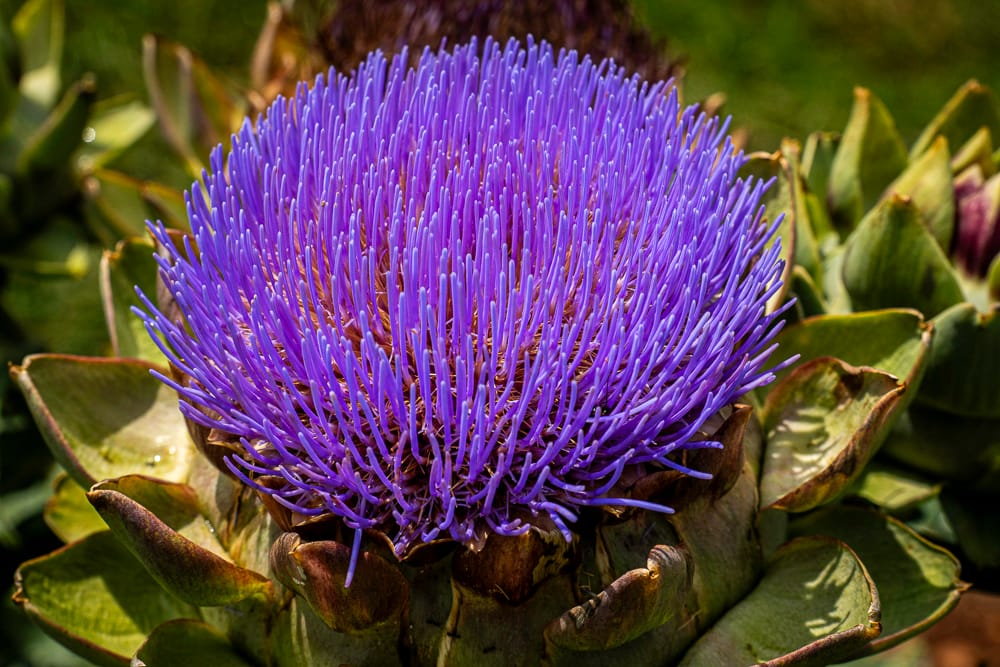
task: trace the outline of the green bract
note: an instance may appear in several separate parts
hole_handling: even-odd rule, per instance
[[[137,344],[124,318],[135,295],[116,286],[141,278],[151,245],[132,240],[120,246],[106,263],[103,289],[109,330],[124,356],[108,358],[34,354],[12,370],[46,439],[67,472],[46,510],[46,519],[68,546],[20,566],[15,599],[51,636],[97,664],[286,665],[316,664],[521,665],[635,664],[640,665],[820,665],[880,651],[926,628],[953,607],[962,588],[956,559],[895,520],[873,510],[835,504],[896,420],[927,364],[932,328],[914,311],[898,310],[862,316],[811,320],[782,334],[787,352],[815,358],[780,377],[758,411],[744,405],[720,414],[713,427],[725,450],[693,450],[685,464],[715,473],[709,483],[666,471],[633,481],[632,496],[665,498],[679,511],[669,516],[642,510],[598,510],[581,521],[571,544],[553,527],[539,525],[519,537],[490,536],[479,552],[445,541],[426,543],[400,563],[375,533],[368,537],[350,588],[343,587],[351,553],[349,535],[339,542],[335,524],[312,523],[284,533],[255,492],[221,473],[195,449],[174,395],[147,372],[160,353]],[[787,513],[810,511],[788,525]]]
[[[884,467],[859,480],[856,492],[884,508],[919,523],[928,534],[956,542],[979,576],[993,577],[1000,567],[1000,542],[984,508],[996,505],[1000,475],[1000,323],[996,313],[1000,307],[1000,154],[994,145],[1000,135],[1000,111],[994,93],[973,80],[961,87],[907,150],[887,109],[870,91],[858,88],[848,124],[841,135],[817,133],[809,137],[802,152],[792,141],[783,146],[782,159],[789,163],[797,196],[796,263],[791,279],[799,322],[784,331],[786,339],[809,340],[819,331],[858,330],[860,346],[881,346],[892,333],[875,324],[893,316],[890,309],[909,308],[922,313],[933,336],[918,388],[904,399],[908,406],[884,441]],[[954,533],[941,529],[942,505]],[[842,355],[826,346],[816,353]],[[898,371],[876,363],[877,367],[899,376]]]

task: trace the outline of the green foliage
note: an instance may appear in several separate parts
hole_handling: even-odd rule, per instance
[[[720,91],[726,95],[726,111],[749,130],[753,148],[771,150],[786,136],[801,137],[816,128],[843,128],[850,112],[844,101],[858,84],[875,91],[893,111],[900,135],[913,139],[944,101],[948,92],[970,78],[978,77],[994,89],[1000,88],[1000,71],[996,66],[995,27],[1000,19],[1000,8],[996,3],[973,0],[904,0],[896,3],[873,0],[756,2],[752,0],[724,0],[710,3],[633,0],[638,13],[655,32],[666,39],[671,52],[689,58],[684,87],[691,99],[701,99]]]
[[[865,89],[856,90],[853,111],[842,136],[814,132],[808,140],[800,176],[805,185],[807,225],[812,228],[822,268],[822,280],[812,283],[798,267],[791,292],[802,300],[782,338],[794,349],[806,343],[811,355],[822,351],[850,362],[866,348],[887,344],[893,335],[873,323],[894,308],[914,308],[923,315],[930,342],[921,376],[908,388],[907,412],[896,416],[884,441],[881,482],[864,481],[852,491],[907,519],[936,538],[951,540],[980,585],[995,586],[1000,577],[1000,543],[977,536],[990,530],[980,525],[982,508],[1000,501],[1000,458],[994,436],[998,417],[1000,345],[996,315],[1000,307],[995,281],[1000,279],[996,236],[1000,226],[1000,180],[993,180],[1000,166],[1000,156],[994,150],[994,134],[1000,130],[1000,106],[991,90],[975,81],[965,83],[930,121],[909,150],[902,149],[894,120],[884,105]],[[846,340],[814,333],[835,329],[851,320],[868,323]],[[899,504],[893,493],[911,494],[913,475],[923,476],[917,501]],[[877,359],[864,362],[899,376],[900,370]],[[913,512],[936,502],[931,522]],[[830,220],[836,221],[835,233],[828,233]]]

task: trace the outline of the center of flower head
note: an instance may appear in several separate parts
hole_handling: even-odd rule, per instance
[[[734,151],[720,123],[679,106],[676,90],[627,77],[611,63],[594,64],[572,52],[555,54],[549,45],[486,42],[423,55],[415,68],[375,53],[351,76],[332,75],[273,105],[255,126],[245,124],[226,159],[217,149],[203,185],[193,185],[189,209],[196,251],[180,252],[160,226],[152,230],[166,249],[160,273],[184,318],[175,322],[147,302],[146,324],[185,381],[175,382],[188,418],[239,438],[243,450],[226,462],[233,473],[299,515],[335,514],[352,529],[378,529],[389,536],[401,556],[414,544],[442,537],[478,544],[486,533],[519,534],[535,517],[548,517],[568,536],[581,506],[616,504],[670,511],[663,506],[630,498],[619,480],[630,466],[676,467],[678,450],[718,444],[693,438],[706,420],[743,393],[772,379],[762,368],[771,349],[776,314],[765,314],[765,303],[778,287],[782,261],[760,216],[763,184],[735,178],[744,157]]]

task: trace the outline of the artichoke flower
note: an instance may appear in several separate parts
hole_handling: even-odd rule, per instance
[[[953,606],[962,587],[955,558],[881,512],[834,502],[898,415],[924,361],[930,334],[914,315],[899,318],[900,344],[888,351],[898,375],[821,356],[794,370],[773,348],[781,326],[784,258],[771,182],[739,174],[748,164],[726,136],[726,124],[679,103],[676,89],[626,76],[623,69],[541,43],[488,40],[409,58],[372,55],[353,74],[321,76],[243,127],[187,196],[191,234],[152,224],[153,244],[136,239],[105,255],[103,291],[116,358],[33,355],[11,371],[68,477],[60,481],[46,517],[68,546],[20,567],[14,601],[65,645],[100,664],[641,665],[816,665],[881,651],[930,625]],[[794,439],[808,423],[814,450],[803,459]],[[779,378],[756,410],[740,401]]]
[[[798,296],[801,322],[786,330],[790,336],[825,321],[878,320],[898,307],[919,311],[935,331],[923,377],[909,407],[886,438],[881,468],[859,483],[861,494],[889,510],[911,517],[916,509],[921,527],[940,540],[955,543],[973,569],[975,581],[995,588],[1000,566],[999,524],[980,508],[994,504],[1000,490],[1000,340],[1000,238],[997,231],[1000,220],[1000,157],[993,144],[1000,131],[1000,111],[992,91],[974,81],[964,84],[907,150],[886,107],[868,90],[858,89],[847,126],[840,136],[818,133],[808,138],[796,182],[800,203],[792,291]],[[797,146],[788,144],[786,152],[797,157]]]

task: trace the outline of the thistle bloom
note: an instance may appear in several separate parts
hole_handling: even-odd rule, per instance
[[[779,287],[782,262],[759,203],[767,184],[735,177],[745,158],[733,149],[724,123],[679,105],[676,89],[630,77],[609,61],[599,64],[545,44],[487,41],[422,55],[413,69],[404,53],[390,62],[375,52],[350,76],[333,73],[277,102],[254,124],[244,123],[228,156],[216,149],[209,171],[187,196],[193,235],[180,250],[160,225],[152,231],[164,248],[160,274],[182,317],[173,318],[146,300],[145,322],[183,380],[162,379],[180,392],[184,414],[199,425],[232,435],[239,451],[227,457],[228,470],[298,516],[335,515],[357,534],[369,528],[384,532],[402,557],[416,544],[444,537],[475,546],[491,532],[512,535],[547,517],[570,539],[569,526],[587,506],[616,505],[670,511],[663,505],[629,496],[625,478],[665,466],[699,476],[679,461],[683,449],[721,446],[700,432],[706,421],[742,394],[773,379],[763,368],[779,325],[764,305]]]

